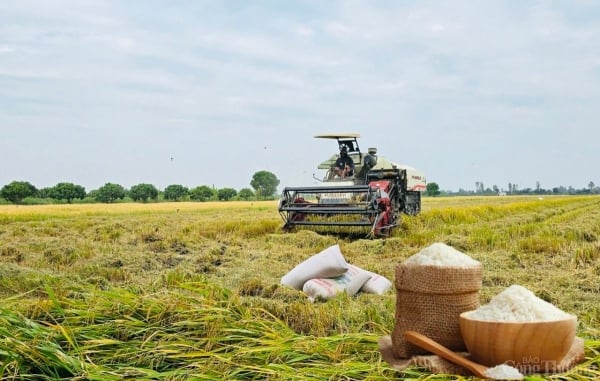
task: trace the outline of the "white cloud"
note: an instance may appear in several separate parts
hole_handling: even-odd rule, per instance
[[[306,26],[299,26],[295,28],[295,33],[300,36],[303,37],[312,37],[316,34],[315,33],[314,29]]]
[[[352,28],[339,22],[332,21],[327,23],[323,26],[325,32],[333,36],[334,37],[345,37],[349,35],[353,32]]]
[[[439,24],[433,24],[431,27],[431,31],[435,33],[441,32],[445,30],[445,27],[443,25]]]
[[[0,48],[0,54],[5,54],[14,52],[16,50],[11,46],[5,45],[1,45]]]

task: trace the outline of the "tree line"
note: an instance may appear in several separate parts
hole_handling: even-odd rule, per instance
[[[96,202],[103,203],[111,203],[124,201],[143,202],[176,201],[210,201],[217,200],[221,201],[240,200],[262,200],[273,199],[280,181],[275,174],[268,171],[258,171],[253,176],[250,182],[251,188],[243,188],[239,190],[227,187],[218,189],[206,185],[202,185],[191,188],[186,187],[180,184],[173,184],[169,185],[161,191],[152,184],[142,183],[132,186],[128,189],[119,184],[107,183],[97,189],[87,192],[83,186],[68,182],[62,182],[53,186],[39,189],[27,181],[14,181],[3,186],[0,190],[0,203],[27,204],[58,203],[92,203]]]
[[[559,186],[546,189],[542,187],[538,180],[534,189],[529,187],[520,189],[518,185],[510,182],[506,190],[495,185],[491,187],[486,187],[483,182],[477,181],[475,184],[475,190],[468,190],[461,188],[456,192],[444,190],[441,190],[437,183],[431,182],[427,184],[425,195],[430,196],[458,196],[481,195],[572,195],[595,194],[600,194],[600,187],[596,186],[594,182],[590,181],[586,187],[577,189],[571,186]]]

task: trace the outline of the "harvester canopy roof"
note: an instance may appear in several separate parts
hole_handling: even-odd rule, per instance
[[[331,133],[316,135],[315,138],[336,139],[339,149],[342,150],[344,146],[348,152],[358,152],[360,155],[360,150],[357,139],[361,135],[358,133],[349,133]],[[358,159],[362,160],[362,156]]]
[[[360,134],[358,133],[327,133],[329,134],[324,134],[313,136],[316,138],[336,139],[353,138],[360,138]]]

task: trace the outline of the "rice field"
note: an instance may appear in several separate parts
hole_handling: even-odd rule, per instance
[[[585,361],[565,374],[532,376],[528,379],[585,380],[600,377],[600,196],[559,196],[555,197],[475,197],[425,198],[421,215],[403,218],[401,226],[387,240],[352,239],[342,236],[320,234],[306,229],[284,234],[275,202],[253,202],[0,206],[0,378],[6,380],[390,380],[394,379],[461,380],[461,376],[432,374],[423,369],[393,370],[380,356],[376,342],[394,329],[395,292],[379,295],[359,293],[355,298],[342,295],[326,302],[310,303],[304,293],[280,285],[280,278],[301,261],[337,243],[348,262],[393,280],[395,265],[433,242],[444,242],[482,262],[485,274],[480,295],[482,304],[512,284],[520,284],[562,309],[579,317],[578,336],[585,340]]]

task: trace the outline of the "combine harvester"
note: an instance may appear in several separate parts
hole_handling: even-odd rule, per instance
[[[362,230],[368,229],[367,236],[372,238],[389,236],[393,228],[400,224],[400,214],[417,215],[421,209],[421,194],[426,188],[425,176],[413,168],[395,163],[383,157],[377,157],[377,148],[369,148],[367,153],[361,152],[358,143],[359,133],[319,134],[314,138],[335,139],[340,150],[345,149],[354,162],[354,171],[351,176],[343,178],[337,176],[334,169],[336,161],[340,155],[336,154],[319,164],[318,169],[327,170],[323,180],[313,177],[318,181],[318,185],[306,187],[285,187],[278,205],[279,212],[285,222],[284,229],[291,230],[296,227],[358,227]]]

